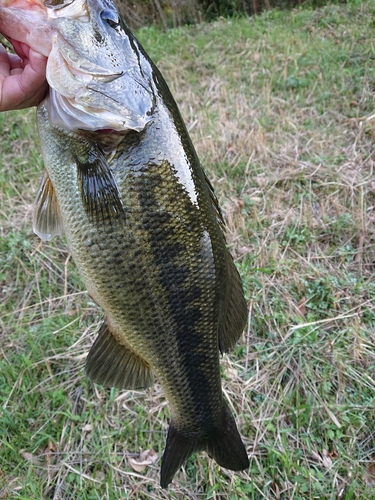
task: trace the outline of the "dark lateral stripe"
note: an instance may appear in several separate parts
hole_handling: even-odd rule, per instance
[[[164,195],[162,204],[158,202],[155,194],[169,182],[161,176],[161,166],[155,165],[154,173],[151,172],[153,167],[149,166],[148,171],[137,179],[140,184],[137,188],[139,201],[143,214],[142,221],[144,229],[147,233],[154,265],[159,269],[159,278],[169,306],[169,312],[176,325],[184,325],[176,332],[172,332],[176,339],[182,362],[181,373],[188,379],[194,410],[202,427],[210,428],[218,403],[212,401],[212,388],[218,385],[212,379],[213,375],[212,370],[206,368],[208,363],[212,366],[214,353],[204,351],[211,343],[203,337],[210,334],[211,324],[202,325],[202,313],[199,306],[205,299],[202,295],[201,283],[196,280],[200,270],[195,266],[192,270],[184,261],[184,255],[191,246],[196,248],[198,259],[200,248],[201,229],[198,223],[199,215],[188,194],[177,181],[171,181],[170,191],[163,189]],[[175,212],[191,230],[187,232],[177,216],[170,215]],[[172,168],[168,166],[169,176]],[[205,325],[208,329],[202,332]]]

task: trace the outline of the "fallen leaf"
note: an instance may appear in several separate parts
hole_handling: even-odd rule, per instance
[[[369,485],[372,486],[375,484],[375,464],[373,463],[372,463],[366,468],[368,469],[364,471],[363,476],[364,481]]]
[[[259,52],[255,52],[253,56],[254,62],[257,63],[261,60],[261,54]]]
[[[305,318],[307,313],[306,302],[307,302],[305,297],[302,297],[300,301],[296,304],[297,312],[302,318]]]
[[[244,246],[242,246],[237,249],[238,254],[242,255],[246,255],[246,254],[250,253],[251,250],[250,247]]]
[[[91,424],[87,424],[82,428],[82,432],[87,433],[91,432],[92,430],[92,426]]]
[[[33,464],[39,464],[40,466],[40,461],[39,457],[36,456],[29,452],[22,452],[21,455],[24,459],[32,463]]]
[[[49,438],[47,447],[43,450],[43,454],[47,462],[51,462],[52,458],[55,458],[55,454],[57,450],[57,447]]]
[[[142,472],[147,466],[151,465],[157,461],[158,459],[158,454],[153,450],[145,450],[136,458],[129,458],[129,464],[132,468],[134,470],[137,472]]]
[[[235,199],[234,201],[233,199],[232,208],[231,206],[233,213],[240,214],[244,206],[244,201],[241,199]]]
[[[230,379],[236,379],[238,376],[238,370],[229,366],[225,369],[225,375]]]
[[[104,481],[105,479],[105,474],[101,471],[97,470],[99,471],[96,471],[93,477],[97,480],[100,481]]]
[[[57,448],[55,444],[49,439],[48,442],[48,447],[52,452],[56,452],[57,450]]]
[[[327,468],[331,468],[332,464],[332,460],[329,456],[328,451],[325,449],[323,449],[322,452],[322,457],[323,465]]]
[[[263,173],[253,177],[253,179],[257,185],[261,188],[263,188],[267,185],[269,180],[265,174]]]

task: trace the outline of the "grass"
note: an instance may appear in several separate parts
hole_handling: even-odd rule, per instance
[[[252,461],[249,470],[237,474],[220,468],[203,453],[191,458],[166,492],[158,486],[160,460],[137,473],[129,464],[144,450],[153,450],[161,457],[166,437],[168,410],[159,384],[144,392],[106,390],[89,382],[83,373],[84,359],[96,335],[102,314],[90,300],[72,262],[63,238],[42,244],[31,230],[32,203],[43,167],[39,152],[33,110],[1,114],[0,195],[1,323],[0,344],[0,498],[41,499],[164,499],[360,499],[373,497],[375,458],[374,408],[375,380],[375,300],[374,53],[374,3],[368,0],[310,10],[272,11],[253,19],[239,19],[163,32],[151,28],[139,30],[138,36],[169,82],[204,166],[215,187],[226,217],[228,242],[242,276],[249,307],[249,326],[231,355],[223,357],[223,384]]]

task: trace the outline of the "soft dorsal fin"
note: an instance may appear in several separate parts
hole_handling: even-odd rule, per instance
[[[225,304],[226,309],[225,309],[222,320],[219,326],[219,348],[222,353],[226,352],[233,347],[241,335],[247,322],[248,314],[248,308],[244,297],[240,275],[239,274],[231,256],[228,251],[227,255],[228,277],[228,285]]]
[[[143,389],[149,387],[153,382],[153,377],[150,365],[127,346],[119,342],[111,331],[105,320],[99,331],[99,334],[88,355],[86,362],[86,372],[89,378],[94,382],[107,387],[116,387],[124,389]]]
[[[219,333],[218,338],[219,344],[219,348],[222,353],[226,352],[233,347],[241,335],[245,326],[247,321],[248,311],[247,305],[244,297],[241,280],[240,276],[228,250],[226,259],[227,267],[227,290],[225,299],[223,316],[219,326]],[[209,193],[213,210],[217,221],[223,232],[224,238],[225,226],[225,222],[216,196],[212,185],[205,173],[205,178]]]
[[[86,149],[86,143],[82,142],[82,146],[83,151],[75,155],[77,170],[77,175],[83,204],[88,215],[97,222],[102,221],[110,222],[113,219],[124,213],[124,209],[119,191],[109,165],[103,153],[96,144],[92,144]]]
[[[213,187],[210,181],[205,172],[204,171],[204,176],[208,189],[212,207],[217,221],[223,232],[225,232],[225,223],[219,204]]]
[[[33,231],[44,241],[48,241],[54,236],[61,234],[63,228],[61,214],[54,187],[47,172],[45,171],[39,186],[34,204],[33,219]]]

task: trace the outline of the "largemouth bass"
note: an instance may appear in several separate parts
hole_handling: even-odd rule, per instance
[[[131,32],[111,0],[0,0],[0,31],[48,56],[47,77],[50,87],[49,94],[37,109],[37,121],[46,171],[37,194],[33,229],[44,241],[65,230],[69,248],[90,295],[105,311],[105,319],[86,361],[86,372],[95,383],[127,389],[147,388],[155,375],[162,385],[170,407],[171,419],[161,466],[161,486],[165,488],[191,454],[204,450],[222,466],[236,471],[249,467],[248,456],[230,411],[223,397],[220,374],[220,353],[229,350],[241,335],[247,319],[247,308],[239,275],[226,247],[223,218],[212,187],[202,168],[177,106],[162,76]]]

